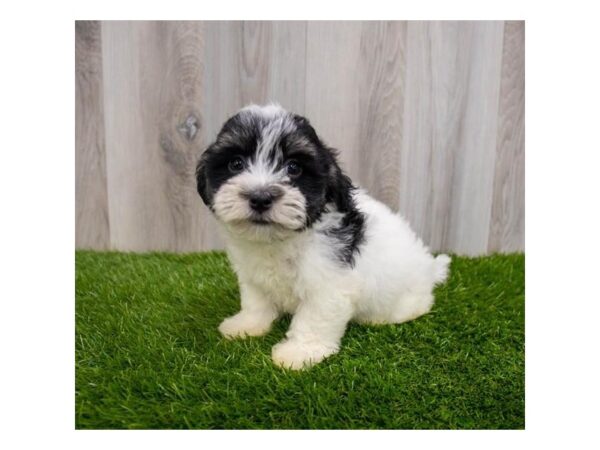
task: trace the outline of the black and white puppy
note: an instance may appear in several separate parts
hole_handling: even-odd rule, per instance
[[[293,369],[299,369],[316,363],[337,352],[348,321],[353,320],[363,323],[401,323],[428,313],[434,301],[432,291],[435,285],[445,280],[450,257],[443,255],[434,258],[405,221],[386,206],[354,187],[337,163],[335,151],[323,144],[307,119],[271,104],[263,107],[251,105],[243,109],[225,123],[215,140],[202,155],[196,170],[198,192],[216,217],[222,231],[229,257],[238,277],[241,295],[241,311],[221,323],[219,331],[228,338],[263,335],[268,332],[273,321],[284,313],[292,314],[293,318],[285,340],[273,347],[272,358],[276,364]]]

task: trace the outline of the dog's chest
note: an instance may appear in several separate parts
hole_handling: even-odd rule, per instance
[[[262,289],[272,302],[276,304],[281,311],[289,313],[294,313],[298,304],[298,299],[294,292],[294,286],[298,279],[299,258],[294,249],[271,249],[267,248],[257,252],[244,253],[244,263],[240,270],[245,278],[254,283]]]

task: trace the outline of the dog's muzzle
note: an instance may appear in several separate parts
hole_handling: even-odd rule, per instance
[[[271,186],[269,187],[256,189],[247,193],[246,194],[250,207],[256,214],[262,214],[268,211],[278,199],[282,197],[284,192],[279,186]]]

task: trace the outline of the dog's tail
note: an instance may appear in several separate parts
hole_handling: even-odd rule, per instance
[[[449,269],[449,265],[452,259],[447,255],[441,254],[434,259],[434,280],[436,284],[444,282],[447,278]]]

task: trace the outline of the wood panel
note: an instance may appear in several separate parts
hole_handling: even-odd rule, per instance
[[[75,56],[76,74],[75,78],[76,146],[75,158],[76,168],[76,194],[75,201],[76,223],[76,248],[105,249],[110,245],[109,230],[108,207],[106,176],[106,161],[104,132],[101,39],[100,23],[96,21],[76,21],[75,26],[76,39]]]
[[[507,251],[524,251],[525,220],[524,187],[525,175],[524,147],[525,71],[525,26],[523,21],[505,22],[499,109],[498,114],[497,155],[496,159],[489,242],[488,250],[492,252]]]
[[[359,103],[358,180],[362,186],[367,187],[369,194],[396,210],[399,208],[400,153],[402,145],[404,109],[404,84],[406,68],[405,54],[406,44],[406,22],[365,22],[362,26],[359,65],[356,69],[359,73]]]
[[[306,46],[307,69],[306,74],[306,114],[319,135],[327,144],[339,150],[342,166],[351,177],[360,182],[359,173],[360,108],[358,95],[360,79],[359,75],[360,55],[360,46],[362,22],[335,22],[319,21],[308,23]]]
[[[194,181],[194,165],[201,148],[201,114],[198,108],[201,92],[203,47],[200,24],[192,22],[104,22],[102,26],[104,73],[104,92],[110,229],[112,247],[125,250],[160,250],[191,251],[203,249],[202,228],[207,219],[199,204]]]
[[[206,135],[209,142],[213,139],[225,120],[239,109],[250,103],[264,104],[273,101],[279,103],[287,109],[300,113],[304,111],[306,60],[305,56],[306,22],[230,22],[206,22],[205,27],[206,50],[205,69],[205,92],[203,106],[206,116]]]
[[[524,249],[524,24],[520,22],[226,22],[78,22],[76,26],[76,191],[77,248],[190,251],[222,247],[214,222],[195,191],[194,168],[201,151],[214,139],[224,120],[248,103],[276,101],[288,109],[306,115],[326,142],[339,150],[342,164],[353,180],[406,217],[432,250],[470,254]]]
[[[273,49],[270,64],[269,87],[268,93],[270,101],[277,101],[284,107],[299,114],[305,115],[306,75],[306,48],[307,22],[273,22]]]
[[[494,171],[503,32],[503,22],[410,22],[408,26],[407,68],[404,142],[401,158],[400,208],[426,242],[435,250],[449,250],[466,254],[480,254],[487,250]]]

